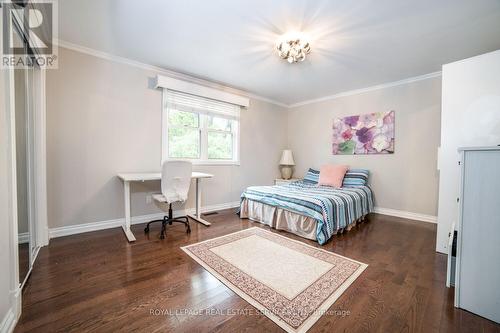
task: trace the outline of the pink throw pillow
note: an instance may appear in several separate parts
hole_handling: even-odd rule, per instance
[[[320,170],[319,181],[319,185],[323,185],[332,186],[338,188],[340,188],[342,185],[344,177],[349,167],[345,165],[323,165]]]

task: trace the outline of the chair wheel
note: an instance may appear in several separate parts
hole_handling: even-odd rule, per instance
[[[146,227],[144,230],[145,233],[148,233],[149,231],[149,227]]]

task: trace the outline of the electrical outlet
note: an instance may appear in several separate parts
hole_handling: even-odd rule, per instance
[[[152,202],[152,194],[150,193],[149,192],[146,196],[146,204],[151,204]]]

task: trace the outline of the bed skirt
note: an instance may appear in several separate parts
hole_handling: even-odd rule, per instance
[[[316,230],[317,223],[315,219],[284,209],[244,198],[241,203],[240,208],[240,218],[247,218],[253,221],[261,223],[278,230],[283,230],[311,240],[317,241]],[[362,218],[352,223],[345,228],[338,231],[340,233],[348,231],[358,223],[364,221],[365,217],[363,216]]]
[[[265,224],[278,230],[284,230],[305,238],[317,241],[316,232],[316,226],[317,222],[313,218],[304,216],[284,209],[247,199],[243,199],[241,203],[240,212],[240,218],[247,218],[253,221]]]

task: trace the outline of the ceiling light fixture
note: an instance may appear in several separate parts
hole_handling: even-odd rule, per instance
[[[305,60],[306,55],[310,53],[311,49],[309,42],[304,37],[299,34],[287,34],[280,38],[276,46],[277,53],[281,58],[286,60],[290,63],[294,63]]]

